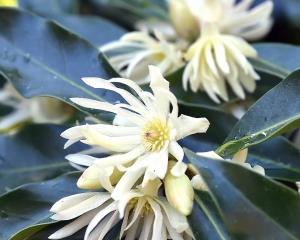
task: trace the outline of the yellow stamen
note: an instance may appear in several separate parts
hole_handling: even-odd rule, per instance
[[[146,202],[143,207],[143,208],[140,213],[142,217],[146,215],[149,215],[152,211],[151,205],[147,202]],[[130,200],[127,206],[130,210],[130,211],[135,208],[138,202],[138,198],[134,198]]]
[[[167,140],[168,140],[169,136],[169,127],[168,127],[166,122],[160,119],[153,119],[155,120],[150,121],[145,125],[143,133],[143,138],[145,146],[146,147],[148,151],[157,151],[161,150]]]

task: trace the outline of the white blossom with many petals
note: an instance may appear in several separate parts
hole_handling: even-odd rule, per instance
[[[10,83],[6,83],[0,91],[0,104],[10,107],[14,110],[7,115],[0,119],[0,132],[8,132],[27,122],[42,123],[61,123],[65,121],[69,118],[73,111],[71,108],[62,102],[56,99],[48,97],[38,97],[27,99],[21,96]]]
[[[255,40],[260,39],[266,35],[271,29],[273,21],[271,16],[273,9],[273,2],[268,0],[252,8],[251,7],[254,1],[255,0],[243,0],[238,2],[235,0],[185,0],[187,5],[190,7],[191,13],[199,20],[201,26],[203,22],[208,22],[216,24],[221,33],[232,34],[250,40]]]
[[[50,210],[55,213],[51,218],[58,221],[75,220],[51,235],[48,239],[61,239],[72,235],[81,229],[87,226],[85,234],[84,240],[91,240],[95,239],[102,240],[118,221],[122,219],[122,223],[120,235],[120,240],[123,236],[127,240],[133,240],[137,239],[146,240],[165,240],[169,239],[180,240],[192,240],[193,238],[186,219],[183,215],[179,214],[175,209],[170,206],[165,197],[158,195],[158,190],[160,186],[160,181],[156,179],[155,181],[149,183],[145,188],[132,190],[124,195],[120,201],[114,201],[108,192],[91,192],[74,195],[62,199],[55,204]]]
[[[187,167],[183,162],[184,153],[182,148],[177,141],[184,138],[189,135],[199,133],[205,133],[210,124],[206,118],[195,118],[184,115],[179,116],[177,100],[175,96],[169,91],[169,82],[164,79],[158,68],[151,66],[149,68],[151,81],[150,86],[153,93],[144,91],[133,81],[121,78],[114,78],[110,80],[105,80],[97,78],[84,78],[83,81],[87,84],[95,88],[106,89],[120,94],[127,103],[112,104],[107,102],[102,102],[94,100],[81,98],[74,98],[70,100],[83,107],[111,112],[116,114],[113,124],[98,124],[77,126],[67,130],[61,136],[68,139],[67,146],[79,140],[89,145],[95,146],[99,146],[115,153],[107,157],[99,158],[83,154],[74,154],[67,156],[68,161],[84,166],[98,167],[106,170],[108,178],[115,168],[125,173],[116,186],[112,194],[114,199],[118,199],[132,188],[141,177],[143,186],[150,180],[157,178],[164,179],[168,168],[169,153],[178,161],[170,172],[175,176],[181,176],[185,171]],[[115,83],[123,84],[132,89],[139,99],[131,93],[115,86]]]
[[[244,99],[245,95],[244,88],[249,92],[253,92],[256,87],[255,81],[259,79],[259,77],[247,59],[247,57],[256,57],[257,55],[256,50],[252,47],[244,40],[235,36],[229,35],[224,35],[219,32],[215,24],[203,23],[201,36],[187,51],[186,58],[189,62],[185,68],[183,76],[183,85],[186,91],[189,84],[191,89],[191,90],[195,92],[199,90],[204,90],[212,100],[218,103],[220,102],[219,98],[227,102],[228,98],[228,94],[226,84],[228,83],[232,90],[239,98]]]
[[[169,74],[180,68],[183,64],[183,57],[179,48],[175,44],[169,43],[158,31],[154,31],[155,38],[144,32],[133,32],[126,34],[118,41],[109,43],[101,47],[101,49],[108,57],[110,62],[123,77],[134,80],[139,84],[149,83],[150,81],[148,74],[148,65],[156,65],[160,70],[163,75]],[[113,52],[117,52],[114,55]]]

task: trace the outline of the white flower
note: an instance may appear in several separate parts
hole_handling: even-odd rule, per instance
[[[270,30],[272,26],[273,21],[271,16],[273,9],[273,1],[266,1],[252,8],[250,8],[253,3],[253,0],[242,0],[238,3],[234,0],[185,0],[187,5],[190,7],[191,13],[198,19],[200,27],[203,22],[209,22],[213,23],[217,25],[220,32],[239,36],[248,40],[256,40],[261,38],[265,36]]]
[[[144,91],[134,82],[130,80],[119,78],[114,78],[110,80],[105,80],[98,78],[84,78],[83,81],[87,84],[95,88],[106,89],[120,94],[126,103],[111,104],[107,102],[100,102],[95,100],[80,98],[73,98],[72,101],[84,107],[111,112],[116,114],[113,124],[100,124],[77,126],[70,129],[62,133],[62,137],[68,139],[67,146],[79,140],[89,145],[100,146],[115,153],[110,156],[102,158],[98,158],[87,155],[79,154],[67,155],[67,159],[72,162],[84,166],[89,166],[93,164],[103,169],[110,169],[106,172],[112,173],[112,169],[116,167],[121,171],[125,172],[112,194],[113,198],[117,199],[133,187],[139,178],[143,177],[143,181],[142,185],[144,185],[150,180],[157,178],[163,179],[168,169],[168,164],[169,154],[173,156],[177,162],[170,172],[175,176],[181,176],[186,171],[186,165],[182,162],[184,155],[183,149],[177,141],[184,138],[189,135],[199,133],[205,133],[210,124],[206,118],[195,118],[184,115],[179,116],[178,109],[177,98],[169,91],[169,82],[164,79],[158,68],[150,65],[149,69],[151,82],[150,87],[153,93]],[[115,83],[123,84],[131,89],[138,98],[129,92],[115,86]]]
[[[157,31],[155,31],[155,38],[144,32],[133,32],[126,34],[118,41],[109,43],[100,48],[108,57],[109,61],[123,77],[135,80],[138,84],[142,84],[150,82],[148,74],[148,65],[156,65],[164,76],[173,72],[183,66],[183,57],[181,52],[176,45],[170,43]],[[113,52],[114,50],[115,54],[107,55]]]
[[[7,132],[14,129],[19,126],[27,122],[42,123],[61,123],[65,121],[69,118],[73,111],[72,109],[62,102],[53,98],[47,97],[36,97],[31,99],[27,99],[21,96],[14,88],[11,84],[7,83],[0,91],[0,104],[13,108],[13,112],[0,119],[0,132]]]
[[[50,210],[55,213],[52,217],[52,219],[60,221],[76,219],[75,220],[53,234],[48,238],[53,239],[61,239],[72,235],[87,225],[84,240],[90,240],[95,239],[102,240],[105,236],[114,226],[118,222],[122,219],[122,223],[120,235],[120,239],[126,236],[125,240],[133,240],[137,239],[148,240],[165,240],[169,239],[180,240],[189,240],[193,239],[186,218],[170,206],[165,197],[157,196],[160,185],[160,181],[156,180],[148,184],[145,188],[133,190],[125,194],[120,201],[116,202],[111,198],[110,193],[102,192],[93,192],[78,194],[64,198],[57,202]]]
[[[247,57],[256,57],[257,53],[247,42],[240,38],[229,35],[223,35],[218,32],[217,27],[213,24],[203,23],[201,36],[189,49],[186,55],[186,59],[189,61],[184,71],[183,78],[183,85],[185,90],[187,90],[189,84],[192,91],[205,90],[211,99],[218,103],[220,102],[219,97],[227,102],[228,96],[226,85],[226,81],[228,83],[234,92],[239,98],[244,99],[245,97],[244,88],[249,92],[253,92],[256,86],[255,81],[259,79],[259,77],[247,59]]]

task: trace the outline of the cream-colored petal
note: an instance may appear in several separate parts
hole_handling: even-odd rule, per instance
[[[89,224],[89,223],[97,213],[97,210],[97,209],[84,214],[80,217],[70,223],[57,231],[50,236],[49,235],[49,239],[60,239],[68,237],[74,234],[81,229]]]
[[[184,152],[181,146],[175,141],[171,141],[169,145],[169,153],[179,161],[183,161],[182,160],[184,156]]]
[[[92,220],[88,226],[85,233],[84,240],[89,240],[89,237],[92,232],[99,223],[108,215],[112,212],[116,211],[117,207],[115,202],[113,202],[110,204],[98,213]]]
[[[95,158],[91,157],[89,158],[94,160],[94,162],[93,163],[100,167],[104,167],[103,168],[111,166],[116,166],[123,165],[137,158],[145,152],[145,150],[144,146],[137,146],[137,147],[130,151],[126,153],[122,154],[115,154],[107,157],[101,158]]]
[[[154,213],[154,219],[152,235],[152,240],[156,240],[161,238],[162,231],[163,225],[163,217],[162,212],[160,206],[160,205],[150,198],[147,198],[150,205]]]
[[[213,151],[209,151],[207,152],[197,152],[197,156],[198,155],[202,157],[214,159],[221,160],[225,160]]]
[[[109,81],[99,78],[82,78],[82,79],[86,84],[95,88],[98,88],[110,90],[115,92],[121,95],[124,100],[128,102],[131,105],[137,108],[137,110],[141,113],[145,113],[145,106],[141,103],[142,102],[129,92],[123,89],[116,87]]]
[[[151,232],[153,224],[154,219],[154,215],[153,214],[149,214],[145,216],[144,219],[143,225],[141,233],[139,237],[139,240],[149,240],[151,236]]]
[[[115,188],[111,195],[114,200],[120,200],[124,195],[125,194],[131,190],[131,189],[137,181],[143,174],[145,171],[144,169],[140,169],[136,171],[128,171],[124,174],[115,187]]]
[[[93,109],[111,112],[117,114],[121,115],[126,118],[130,121],[138,125],[143,125],[144,122],[142,117],[139,115],[123,109],[121,109],[107,102],[102,102],[95,100],[83,98],[71,98],[70,100],[80,106],[88,108]]]
[[[110,199],[110,195],[107,193],[98,193],[91,197],[65,210],[60,211],[55,214],[56,215],[51,216],[52,219],[61,221],[62,220],[69,220],[77,217],[83,214],[100,206],[104,203]]]
[[[126,193],[125,193],[119,201],[118,202],[118,206],[117,204],[119,215],[120,213],[120,218],[123,218],[129,203],[131,199],[143,197],[143,194],[140,192],[135,191],[131,191]]]
[[[183,175],[185,174],[183,173],[185,173],[187,169],[187,165],[183,162],[179,161],[181,162],[177,162],[171,170],[171,174],[174,176],[179,177]]]
[[[182,233],[184,231],[189,228],[189,226],[186,217],[181,214],[172,207],[170,205],[166,199],[162,197],[160,197],[157,201],[163,209],[171,225],[178,233]]]
[[[177,120],[177,131],[178,131],[176,140],[179,140],[191,135],[198,133],[205,133],[209,127],[210,123],[209,122],[206,118],[196,118],[181,114]]]
[[[88,199],[94,196],[98,195],[98,193],[90,192],[92,193],[84,193],[72,195],[67,197],[63,198],[54,204],[50,210],[50,211],[55,213],[61,211],[65,210],[75,205],[79,204],[79,203]]]

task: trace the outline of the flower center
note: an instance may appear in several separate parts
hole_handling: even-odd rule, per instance
[[[162,119],[155,119],[145,124],[143,132],[143,136],[144,144],[147,150],[150,151],[157,151],[161,150],[165,143],[169,138],[169,127],[168,127],[166,122],[161,120]]]
[[[147,202],[146,202],[143,207],[143,208],[140,213],[143,216],[148,215],[152,212],[152,208],[150,204]],[[128,210],[133,210],[136,206],[138,202],[138,198],[134,198],[130,200],[127,206],[130,209]]]

